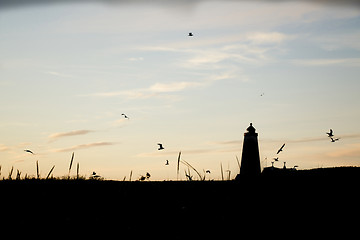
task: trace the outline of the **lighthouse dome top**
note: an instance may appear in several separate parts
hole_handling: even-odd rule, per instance
[[[254,134],[256,129],[252,126],[252,123],[250,123],[250,125],[246,130],[249,132],[247,133]]]

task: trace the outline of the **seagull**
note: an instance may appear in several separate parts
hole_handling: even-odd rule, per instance
[[[128,116],[123,113],[121,115],[125,116],[124,117],[124,118],[129,119]]]
[[[96,172],[93,171],[92,176],[91,177],[95,179],[102,177],[98,175],[97,176]]]
[[[277,155],[278,154],[282,151],[283,151],[283,149],[285,145],[285,143],[284,143],[281,148],[277,151]]]
[[[27,149],[23,151],[33,154],[34,154],[31,150]]]
[[[159,150],[163,150],[164,148],[162,144],[160,143],[156,144],[159,145],[158,151]]]
[[[166,161],[165,165],[169,165],[169,160],[166,160]]]
[[[276,161],[278,161],[279,160],[278,156],[277,158],[272,158]]]
[[[191,32],[189,32],[188,36],[191,37],[193,36],[193,33]]]
[[[328,134],[328,137],[333,137],[334,135],[333,134],[333,130],[331,128],[329,133],[325,133]]]
[[[332,139],[334,138],[330,137],[331,138],[331,142],[334,142],[339,140],[339,138]]]

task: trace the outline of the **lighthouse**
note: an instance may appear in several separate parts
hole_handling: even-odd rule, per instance
[[[250,123],[250,126],[246,129],[247,131],[244,135],[241,163],[240,172],[240,176],[243,177],[254,177],[259,176],[261,172],[260,161],[259,153],[258,140],[258,133],[254,132],[257,130],[252,126],[252,123]]]

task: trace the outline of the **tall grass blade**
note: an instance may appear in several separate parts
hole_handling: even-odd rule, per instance
[[[133,171],[131,170],[129,178],[129,181],[131,181]]]
[[[241,167],[239,160],[237,155],[236,157],[237,163],[239,168],[239,172]]]
[[[21,173],[17,168],[17,171],[16,180],[20,180],[21,174]]]
[[[40,178],[39,167],[38,161],[36,161],[37,177],[38,180]]]
[[[180,162],[181,152],[180,150],[178,157],[177,164],[177,181],[178,179],[180,166]]]
[[[74,153],[73,151],[72,155],[69,168],[69,171],[68,175],[70,176],[70,172],[71,170],[74,157]]]
[[[79,179],[79,163],[77,163],[77,179]]]
[[[194,167],[184,160],[180,161],[185,164],[187,166],[194,170],[197,174],[199,176],[200,180],[202,180],[202,176],[201,175]],[[189,172],[190,174],[190,169]]]
[[[14,166],[13,168],[13,165],[9,173],[8,179],[11,180],[12,180],[12,175]]]
[[[51,174],[55,167],[55,165],[54,165],[49,172],[46,178],[47,180],[49,178]]]
[[[221,171],[222,182],[223,180],[224,182],[224,177],[223,170],[222,163],[220,163]]]

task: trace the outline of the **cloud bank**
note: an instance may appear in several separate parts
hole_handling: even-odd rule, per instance
[[[204,2],[208,2],[212,0],[151,0],[153,1],[145,0],[50,0],[52,1],[46,0],[0,0],[0,9],[16,7],[23,7],[37,5],[65,4],[80,3],[96,3],[113,5],[120,4],[155,4],[161,6],[170,6],[174,5],[189,6],[195,6],[200,3]],[[360,7],[359,1],[355,0],[303,0],[305,1],[320,4],[325,4],[339,6],[355,6]],[[257,2],[275,3],[298,2],[300,0],[257,0]],[[217,0],[220,1],[253,2],[249,0]]]

